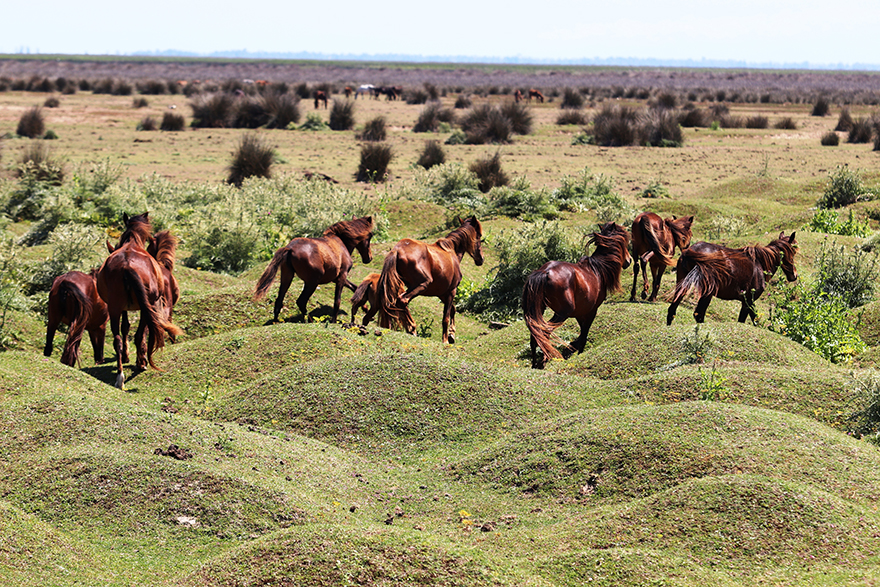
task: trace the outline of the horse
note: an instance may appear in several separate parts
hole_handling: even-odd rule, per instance
[[[106,323],[108,319],[107,305],[98,294],[94,269],[90,275],[76,270],[57,277],[53,281],[48,300],[48,315],[46,341],[44,349],[44,356],[51,357],[55,332],[61,323],[69,325],[68,335],[61,358],[63,364],[74,367],[78,358],[81,339],[84,331],[88,331],[93,349],[95,364],[104,363],[104,346]]]
[[[275,278],[276,273],[281,269],[281,280],[278,295],[275,301],[273,322],[277,322],[287,292],[295,275],[300,277],[304,283],[303,291],[297,300],[297,306],[303,315],[304,321],[308,320],[307,303],[319,284],[335,283],[335,296],[332,321],[336,321],[340,309],[342,288],[346,287],[355,292],[356,288],[348,278],[348,274],[353,264],[351,253],[357,248],[365,264],[372,260],[371,242],[374,226],[372,216],[339,222],[327,228],[319,238],[295,238],[287,245],[277,250],[269,264],[259,279],[254,294],[256,301],[264,297]]]
[[[369,306],[362,321],[362,325],[366,326],[373,318],[379,309],[378,294],[378,282],[380,277],[380,273],[370,273],[361,283],[356,289],[352,298],[351,320],[353,323],[358,309],[369,304]]]
[[[444,305],[442,343],[455,344],[455,315],[454,298],[462,276],[460,266],[464,253],[470,254],[477,266],[483,265],[482,246],[482,228],[476,216],[460,221],[460,226],[444,237],[431,244],[409,239],[400,240],[385,258],[378,286],[380,313],[380,327],[389,328],[392,321],[401,323],[408,334],[415,334],[416,326],[407,306],[413,298],[422,295],[440,298]]]
[[[133,217],[123,214],[125,229],[120,239],[119,245],[98,270],[96,284],[99,295],[106,302],[113,335],[117,366],[116,388],[123,389],[125,379],[121,364],[128,361],[128,343],[127,338],[130,326],[127,311],[140,310],[140,318],[135,337],[137,355],[136,368],[142,370],[149,366],[158,369],[152,358],[154,350],[164,346],[164,336],[166,332],[173,336],[182,335],[183,331],[168,319],[164,304],[165,279],[159,263],[147,252],[146,247],[150,242],[152,229],[147,212]],[[122,319],[122,335],[120,335],[120,319]],[[149,334],[145,342],[145,333]]]
[[[516,103],[519,103],[523,101],[523,96],[522,92],[518,89],[516,89],[514,93],[514,99]]]
[[[327,92],[320,90],[316,90],[314,93],[314,105],[315,109],[319,109],[319,103],[323,103],[323,107],[326,109],[328,106],[328,101]]]
[[[350,86],[345,86],[343,92],[346,98],[351,98],[352,94],[354,93],[354,89]]]
[[[630,265],[631,257],[628,248],[629,234],[625,228],[611,221],[599,226],[599,232],[592,234],[589,242],[597,247],[592,255],[583,257],[576,263],[557,261],[547,262],[527,277],[522,296],[522,307],[527,327],[530,333],[530,351],[533,368],[543,368],[550,359],[564,357],[554,346],[556,337],[552,333],[570,317],[576,318],[580,327],[580,335],[567,346],[565,353],[566,358],[576,350],[579,354],[583,351],[590,328],[597,314],[597,310],[609,294],[620,290],[621,271]],[[543,314],[548,307],[555,313],[549,321],[545,320]],[[539,361],[535,353],[538,345],[543,352],[543,359]]]
[[[364,84],[357,87],[355,94],[355,99],[362,95],[373,95],[374,86],[371,84]]]
[[[753,305],[765,289],[766,283],[781,266],[788,282],[794,282],[798,278],[795,265],[796,249],[795,231],[787,238],[782,231],[779,236],[765,247],[757,246],[734,249],[715,244],[703,242],[695,243],[683,252],[677,264],[677,283],[675,289],[668,299],[671,303],[667,315],[667,325],[672,325],[679,303],[694,289],[699,301],[694,312],[696,323],[703,323],[707,309],[713,296],[726,300],[739,300],[742,305],[737,321],[744,323],[747,316],[755,322],[756,314]]]
[[[533,97],[540,103],[544,103],[544,97],[540,90],[534,89],[529,89],[528,94],[528,100],[530,103]]]
[[[632,226],[632,254],[639,259],[634,265],[634,279],[629,301],[635,301],[637,283],[640,269],[643,277],[642,299],[647,298],[648,284],[646,265],[650,264],[652,276],[652,289],[647,301],[652,302],[656,300],[663,274],[667,267],[676,265],[673,256],[676,246],[681,252],[689,246],[692,238],[691,227],[695,216],[679,218],[675,217],[664,219],[653,213],[641,213],[634,219]]]

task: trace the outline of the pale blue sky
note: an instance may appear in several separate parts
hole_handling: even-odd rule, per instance
[[[228,50],[279,52],[310,51],[337,54],[368,54],[455,55],[495,57],[516,56],[555,60],[620,57],[679,59],[739,60],[755,63],[794,63],[829,64],[880,63],[880,3],[851,0],[742,0],[722,3],[685,0],[524,1],[438,0],[314,0],[310,2],[153,0],[137,2],[89,0],[40,0],[36,2],[10,2],[0,10],[4,26],[0,38],[0,52],[124,54],[140,51],[182,50],[204,54]]]

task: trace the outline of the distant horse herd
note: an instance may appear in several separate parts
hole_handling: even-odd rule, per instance
[[[630,301],[635,301],[640,271],[643,282],[641,297],[655,302],[665,268],[676,266],[676,286],[668,298],[667,326],[673,322],[678,306],[690,292],[698,299],[693,318],[701,324],[712,297],[742,302],[738,320],[755,319],[754,302],[763,294],[768,280],[781,268],[788,281],[797,280],[795,234],[781,234],[767,245],[734,249],[706,242],[691,243],[693,217],[663,219],[653,212],[637,215],[630,230],[614,222],[602,223],[589,239],[595,251],[576,262],[550,261],[527,276],[522,294],[522,310],[529,333],[532,367],[543,368],[549,360],[582,352],[599,307],[611,293],[620,291],[621,274],[636,258]],[[277,251],[255,285],[254,299],[263,299],[280,271],[281,281],[271,321],[277,322],[294,275],[305,283],[296,303],[305,320],[309,320],[307,302],[320,284],[334,283],[335,289],[331,321],[337,321],[343,287],[353,291],[351,319],[364,307],[364,327],[378,314],[380,327],[400,326],[411,335],[417,330],[408,306],[416,296],[438,297],[443,303],[442,343],[455,343],[455,296],[462,277],[461,262],[466,253],[482,266],[482,226],[475,216],[459,221],[459,226],[432,244],[406,238],[398,242],[385,257],[381,273],[371,273],[356,287],[349,279],[355,250],[365,264],[372,262],[373,219],[369,216],[333,224],[318,238],[296,238]],[[102,363],[106,322],[111,324],[117,373],[116,386],[124,389],[123,363],[128,362],[129,311],[141,312],[135,339],[137,369],[155,368],[153,352],[164,345],[166,334],[173,343],[184,332],[172,322],[172,310],[179,297],[179,287],[173,273],[177,239],[168,231],[154,233],[147,213],[134,216],[122,215],[126,227],[116,246],[106,243],[110,254],[101,267],[88,274],[75,271],[55,278],[49,296],[45,357],[52,353],[54,335],[61,322],[70,326],[61,361],[75,367],[83,333],[88,330],[96,364]],[[553,334],[568,318],[576,319],[581,329],[577,338],[567,345]],[[646,267],[651,266],[652,284],[650,297]],[[673,259],[676,247],[682,252],[677,262]],[[549,320],[543,316],[548,307],[553,313]]]

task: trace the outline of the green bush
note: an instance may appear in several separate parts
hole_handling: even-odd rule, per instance
[[[195,235],[191,249],[191,255],[183,260],[186,266],[202,270],[229,273],[239,273],[249,268],[254,262],[259,251],[259,234],[255,227],[238,225],[230,227],[212,227],[204,233]]]
[[[318,131],[327,129],[328,125],[323,120],[320,114],[314,112],[307,114],[306,119],[298,128],[299,130],[312,131]]]
[[[479,181],[475,174],[459,163],[445,163],[436,166],[418,176],[417,180],[419,184],[420,192],[415,197],[431,201],[448,209],[452,214],[467,215],[475,214],[480,218],[488,213],[488,203],[486,198],[478,189]]]
[[[555,222],[542,221],[528,224],[516,230],[502,230],[491,244],[500,259],[493,276],[487,280],[486,284],[468,297],[460,309],[480,316],[483,320],[507,320],[519,313],[523,286],[528,275],[548,261],[555,260],[574,262],[584,255],[586,235],[573,235]]]
[[[835,235],[867,237],[870,232],[869,223],[867,219],[863,222],[858,221],[855,217],[853,210],[849,210],[849,215],[846,221],[840,222],[838,211],[831,209],[820,209],[815,212],[809,224],[804,228],[813,232],[821,232]]]
[[[26,312],[30,310],[31,303],[22,293],[22,280],[27,272],[16,258],[19,250],[11,236],[0,235],[0,350],[8,349],[14,346],[16,342],[16,336],[8,327],[7,321],[12,312]]]
[[[60,224],[51,231],[47,240],[52,252],[48,259],[31,265],[29,272],[29,278],[24,290],[27,295],[33,295],[42,292],[48,292],[55,277],[76,270],[86,272],[99,264],[105,256],[106,249],[102,247],[105,237],[105,233],[93,226],[73,223]]]
[[[858,170],[854,171],[845,165],[836,168],[829,176],[828,182],[822,196],[817,203],[820,209],[840,208],[854,203],[868,193],[863,184]]]
[[[874,369],[862,371],[858,376],[853,375],[852,394],[852,410],[847,419],[847,432],[857,438],[870,436],[869,440],[874,444],[878,444],[878,432],[880,432],[880,374]]]
[[[860,248],[848,249],[843,246],[826,240],[822,244],[816,259],[817,273],[816,287],[818,292],[826,296],[840,299],[849,308],[855,308],[873,301],[878,279],[878,255]]]
[[[771,330],[781,334],[799,343],[828,360],[837,363],[846,362],[855,355],[864,351],[866,346],[860,337],[856,326],[849,317],[849,307],[841,298],[819,292],[816,287],[799,282],[773,288],[769,297],[770,311],[766,326]]]
[[[558,210],[551,202],[545,190],[532,190],[528,180],[524,177],[518,177],[511,186],[494,187],[490,193],[491,209],[492,213],[518,218],[528,221],[532,221],[540,219],[552,219],[558,217]]]

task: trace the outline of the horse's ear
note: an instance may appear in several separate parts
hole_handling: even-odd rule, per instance
[[[673,220],[677,220],[677,216],[675,215],[673,215],[672,218]]]
[[[123,218],[122,216],[123,222],[124,226],[125,225],[127,224],[129,220],[129,216],[128,215],[126,212],[123,212]]]
[[[465,224],[464,223],[460,216],[456,215],[454,219],[459,225]]]
[[[112,254],[115,250],[114,248],[111,244],[109,240],[105,240],[106,244],[108,251],[108,252]]]
[[[784,231],[780,232],[778,239],[780,240],[785,239],[786,239],[786,237],[784,233]]]
[[[796,242],[795,237],[796,233],[794,230],[789,238],[789,243],[792,245],[796,244]]]
[[[684,218],[686,226],[689,228],[693,223],[695,218],[693,215],[685,218]]]

